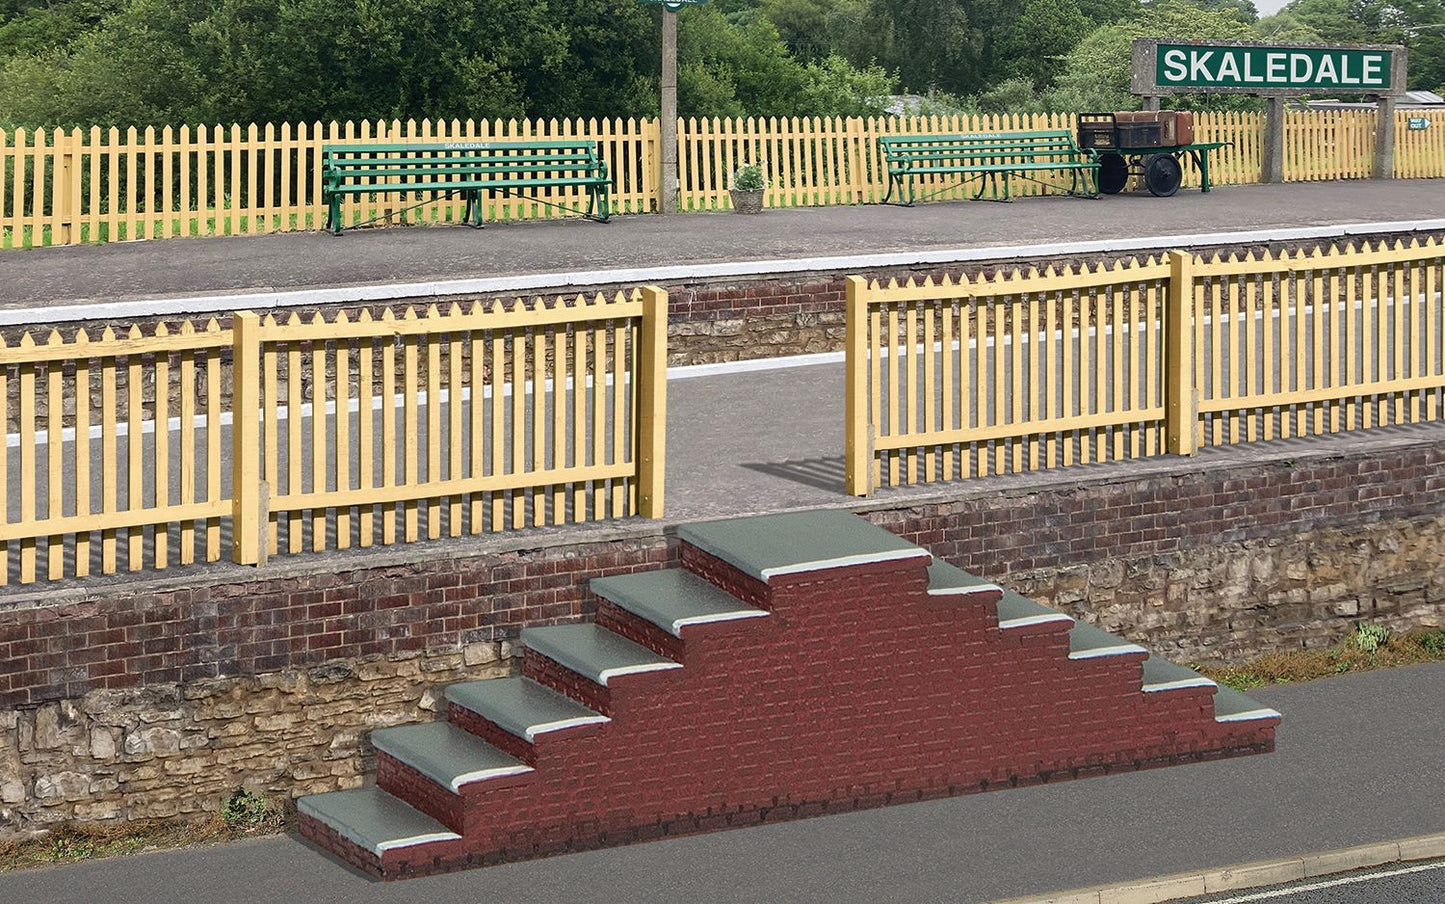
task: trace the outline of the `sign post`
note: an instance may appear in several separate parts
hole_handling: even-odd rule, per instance
[[[1377,99],[1378,117],[1373,177],[1390,178],[1393,172],[1396,97],[1406,91],[1407,51],[1401,45],[1284,45],[1223,41],[1179,41],[1149,38],[1133,42],[1132,91],[1149,101],[1173,93],[1243,93],[1268,98],[1262,174],[1263,182],[1283,181],[1283,137],[1286,98],[1310,92],[1331,91],[1372,95]]]
[[[659,4],[663,6],[662,19],[660,89],[660,179],[661,195],[658,213],[669,214],[676,211],[678,198],[677,109],[677,12],[685,6],[705,4],[708,0],[638,0],[645,4]]]

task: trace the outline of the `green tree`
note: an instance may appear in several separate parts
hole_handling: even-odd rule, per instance
[[[1250,25],[1238,9],[1227,6],[1211,10],[1177,0],[1161,0],[1146,8],[1138,18],[1128,22],[1097,28],[1083,39],[1067,58],[1053,90],[1045,97],[1045,106],[1052,110],[1075,111],[1128,109],[1139,106],[1131,92],[1132,43],[1136,38],[1166,35],[1183,39],[1244,39],[1249,37]],[[1244,102],[1230,96],[1208,95],[1185,95],[1175,99],[1180,107],[1237,106]]]
[[[1001,39],[1000,51],[1013,77],[1025,79],[1036,85],[1043,86],[1051,84],[1062,68],[1066,56],[1082,39],[1089,25],[1076,0],[1026,0],[1021,14]]]
[[[831,52],[831,39],[828,26],[828,16],[836,4],[831,0],[763,0],[759,10],[776,28],[781,38],[795,58],[805,62],[820,60]]]
[[[655,109],[655,14],[629,0],[555,0],[549,8],[527,0],[126,0],[125,5],[60,51],[11,57],[0,71],[0,109],[29,124],[211,122],[370,118],[629,115]]]
[[[1251,28],[1251,35],[1261,40],[1276,43],[1321,43],[1325,40],[1321,35],[1295,15],[1286,9],[1276,14],[1259,19]]]
[[[857,69],[839,55],[830,55],[816,63],[809,64],[806,71],[806,84],[799,105],[799,113],[812,116],[872,116],[882,112],[888,98],[898,90],[898,79],[875,64]]]

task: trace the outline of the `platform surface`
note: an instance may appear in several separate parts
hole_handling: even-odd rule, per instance
[[[460,226],[380,228],[354,231],[339,237],[317,232],[217,238],[172,239],[94,246],[57,247],[0,253],[0,308],[29,308],[93,299],[111,302],[128,299],[475,278],[569,272],[1066,242],[1430,218],[1445,210],[1445,179],[1300,183],[1219,187],[1207,195],[1189,189],[1168,200],[1132,193],[1091,200],[1062,197],[1020,198],[1011,203],[931,202],[911,208],[877,205],[767,210],[757,216],[714,213],[617,217],[607,224],[576,220],[491,225],[480,231]]]

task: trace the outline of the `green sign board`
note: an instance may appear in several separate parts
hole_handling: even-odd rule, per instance
[[[1341,46],[1298,45],[1266,45],[1207,41],[1189,42],[1143,39],[1134,44],[1134,93],[1152,96],[1175,93],[1231,92],[1276,95],[1326,92],[1344,94],[1394,95],[1404,92],[1404,47],[1371,45]]]
[[[660,4],[670,11],[676,12],[685,6],[696,5],[704,5],[708,0],[639,0],[640,3],[647,4]]]
[[[1422,131],[1427,129],[1430,124],[1430,119],[1426,117],[1418,117],[1412,116],[1407,119],[1408,131]]]

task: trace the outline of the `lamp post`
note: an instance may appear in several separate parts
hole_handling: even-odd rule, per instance
[[[660,143],[660,181],[661,195],[658,213],[669,214],[676,211],[678,195],[677,144],[677,13],[683,6],[704,4],[708,0],[638,0],[643,3],[654,3],[663,5],[661,38],[660,105],[659,139]]]

